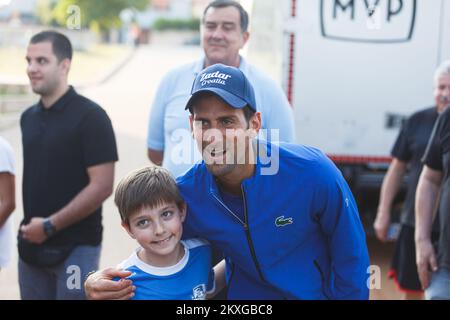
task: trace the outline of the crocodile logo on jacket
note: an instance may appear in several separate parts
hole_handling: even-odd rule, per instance
[[[280,216],[275,219],[275,225],[278,227],[283,227],[290,224],[293,224],[293,219],[292,217],[286,218],[284,216]]]

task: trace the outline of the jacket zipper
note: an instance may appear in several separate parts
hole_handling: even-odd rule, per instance
[[[235,266],[234,262],[231,262],[232,268],[230,275],[230,277],[227,283],[228,290],[229,290],[232,282],[232,280],[234,276]]]
[[[245,220],[244,229],[246,233],[248,243],[251,253],[253,261],[258,272],[259,276],[263,282],[267,282],[266,281],[262,273],[259,263],[257,259],[256,254],[251,236],[251,235],[248,223],[248,214],[247,209],[245,192],[242,185],[241,184],[242,196],[243,194],[244,208],[244,214]]]
[[[245,226],[245,223],[224,204],[215,194],[211,193],[211,194],[225,209],[235,218],[243,225]]]
[[[322,292],[325,297],[327,300],[331,300],[329,296],[325,293],[325,289],[324,287],[325,281],[323,272],[320,266],[317,261],[318,260],[314,260],[313,262],[320,275],[321,281],[321,286]]]
[[[257,259],[256,254],[252,240],[249,227],[248,224],[248,215],[246,201],[245,193],[243,188],[241,184],[241,189],[243,197],[244,203],[244,212],[245,222],[243,221],[232,211],[213,193],[210,194],[235,218],[243,225],[249,247],[255,267],[262,281],[266,283],[267,282],[264,277],[261,270],[259,263]]]

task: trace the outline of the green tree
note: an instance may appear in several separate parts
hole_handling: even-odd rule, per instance
[[[196,31],[199,30],[200,24],[200,20],[195,18],[189,19],[173,19],[159,18],[154,22],[153,29],[156,30],[192,30]]]
[[[57,25],[55,18],[53,14],[53,10],[57,3],[57,1],[53,0],[38,0],[37,5],[36,12],[39,19],[42,24],[47,25]]]
[[[99,32],[105,31],[114,28],[120,27],[121,23],[119,15],[122,10],[128,8],[134,8],[139,11],[145,9],[151,1],[147,0],[71,0],[60,0],[54,8],[52,12],[53,16],[58,23],[63,26],[65,25],[69,15],[68,10],[71,6],[78,6],[81,14],[81,27],[89,27]]]

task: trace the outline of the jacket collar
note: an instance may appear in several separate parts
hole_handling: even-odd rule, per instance
[[[69,89],[49,108],[45,108],[42,102],[42,100],[39,100],[38,105],[39,110],[42,111],[62,111],[66,107],[73,97],[77,95],[76,91],[75,90],[72,86],[69,86]]]

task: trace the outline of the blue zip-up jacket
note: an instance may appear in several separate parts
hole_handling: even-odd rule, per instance
[[[318,149],[292,144],[274,145],[260,140],[254,175],[241,183],[244,202],[245,221],[241,221],[222,201],[215,179],[207,170],[204,161],[195,165],[176,180],[188,207],[184,229],[184,237],[203,237],[222,250],[227,258],[228,299],[369,299],[368,275],[369,260],[364,232],[353,196],[346,182],[334,164]],[[274,169],[276,174],[267,175],[265,170]]]

